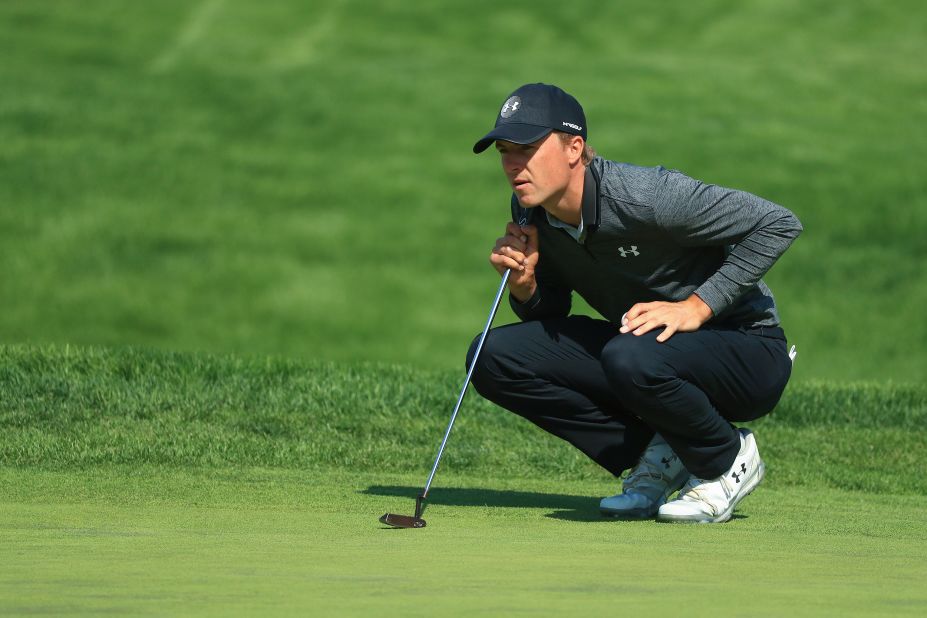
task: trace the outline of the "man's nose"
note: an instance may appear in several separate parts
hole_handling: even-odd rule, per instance
[[[514,156],[503,156],[503,167],[505,171],[515,174],[522,170],[524,168],[524,164],[522,160],[518,157]]]

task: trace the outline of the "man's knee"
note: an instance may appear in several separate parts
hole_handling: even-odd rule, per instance
[[[492,393],[497,391],[499,384],[498,374],[494,370],[497,347],[493,340],[498,338],[492,336],[495,332],[491,330],[484,342],[471,377],[471,383],[480,395],[488,399],[492,399]],[[475,357],[482,333],[479,333],[473,340],[468,350],[465,363],[465,369],[469,371]]]
[[[465,365],[465,370],[469,371],[471,365],[477,349],[480,338],[483,333],[479,333],[473,340],[470,345],[466,356]]]
[[[603,348],[601,359],[602,367],[609,384],[617,396],[624,398],[648,397],[651,391],[651,387],[666,379],[668,371],[664,360],[655,347],[660,345],[649,333],[639,337],[625,333],[614,338]]]

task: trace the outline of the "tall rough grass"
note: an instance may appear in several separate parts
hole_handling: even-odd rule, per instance
[[[139,349],[3,346],[0,352],[0,465],[54,469],[108,466],[251,467],[360,471],[427,472],[462,380],[462,372],[421,370],[401,365],[318,362],[176,353]],[[753,424],[773,482],[801,485],[812,484],[886,492],[915,493],[926,491],[927,433],[927,388],[921,385],[811,383],[794,384],[773,414]],[[442,465],[446,472],[532,477],[595,478],[605,474],[572,448],[470,392],[466,401]]]

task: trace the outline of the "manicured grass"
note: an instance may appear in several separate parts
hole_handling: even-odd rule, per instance
[[[405,366],[245,358],[134,349],[0,346],[0,614],[369,615],[510,615],[514,613],[644,613],[670,601],[693,615],[921,615],[927,608],[927,595],[919,584],[927,573],[927,510],[925,465],[927,394],[922,385],[797,384],[772,416],[754,425],[768,470],[766,480],[725,525],[706,527],[605,520],[597,512],[598,498],[618,491],[619,483],[562,443],[472,395],[468,398],[431,493],[424,530],[386,530],[376,520],[384,512],[411,513],[450,411],[462,371],[421,371]]]
[[[273,470],[214,470],[197,472],[142,468],[53,472],[4,468],[0,472],[0,546],[0,614],[100,615],[105,614],[414,616],[533,615],[649,615],[671,606],[692,616],[840,616],[853,615],[918,616],[927,611],[927,594],[921,584],[927,574],[927,500],[922,496],[893,496],[761,486],[738,510],[738,518],[722,526],[696,526],[603,520],[596,513],[598,497],[615,489],[614,483],[443,476],[425,516],[429,526],[420,530],[386,530],[375,520],[383,511],[409,512],[420,478],[407,475],[336,472],[321,474]]]
[[[6,0],[0,6],[0,257],[0,341],[113,345],[130,344],[245,354],[398,362],[424,368],[457,368],[469,340],[482,324],[497,281],[486,258],[508,215],[508,195],[494,155],[472,156],[470,146],[488,127],[503,96],[523,82],[558,82],[585,103],[593,146],[610,159],[677,168],[707,181],[748,190],[793,208],[807,230],[767,278],[779,301],[787,332],[801,350],[795,379],[913,381],[927,375],[927,280],[919,272],[927,254],[927,189],[921,167],[927,155],[927,112],[923,72],[925,4],[916,0],[876,3],[762,0],[686,3],[532,3],[530,11],[485,0],[465,3],[204,0],[149,3]],[[513,319],[505,306],[499,320]]]

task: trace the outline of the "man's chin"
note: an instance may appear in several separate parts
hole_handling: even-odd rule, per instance
[[[541,205],[541,202],[535,198],[532,194],[521,195],[516,191],[515,193],[520,205],[525,208],[533,208]]]

